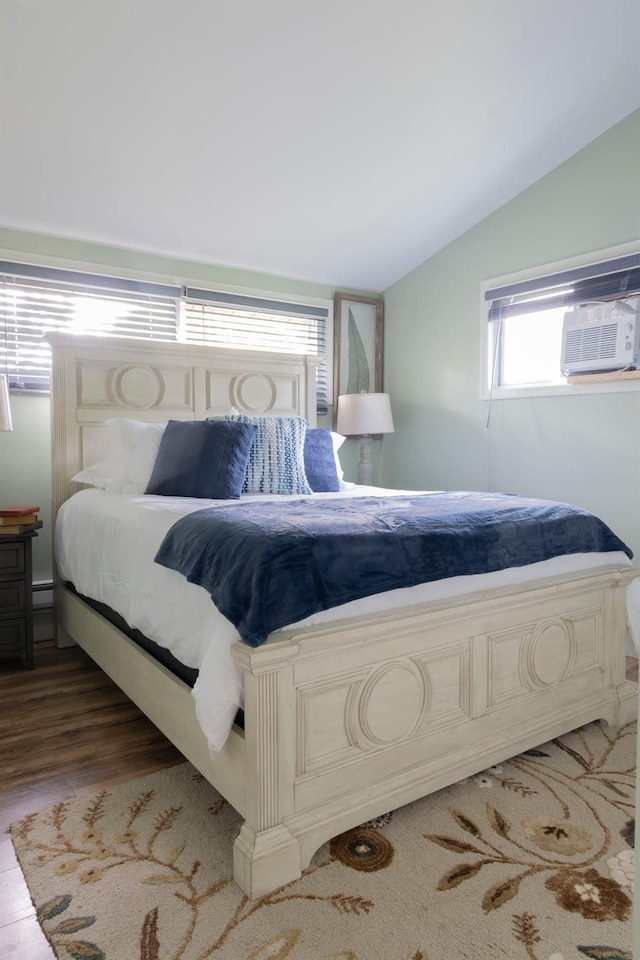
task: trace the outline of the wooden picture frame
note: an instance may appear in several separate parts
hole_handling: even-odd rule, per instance
[[[371,393],[382,393],[383,369],[383,315],[384,301],[380,298],[366,297],[336,292],[334,296],[334,356],[333,413],[335,428],[337,416],[338,397],[342,394],[366,392]]]

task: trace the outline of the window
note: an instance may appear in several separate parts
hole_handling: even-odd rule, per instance
[[[567,381],[561,371],[562,335],[565,313],[578,307],[618,300],[635,314],[637,301],[632,295],[640,293],[640,250],[618,256],[579,263],[563,264],[564,268],[525,278],[520,276],[487,283],[484,290],[485,318],[483,393],[493,395],[521,395],[525,392],[554,392],[550,387],[566,387]]]
[[[12,389],[27,392],[48,392],[51,362],[49,345],[43,338],[49,333],[57,331],[167,340],[176,340],[176,299],[180,288],[81,274],[67,271],[0,262],[0,369],[6,369]]]
[[[178,339],[193,343],[279,352],[327,356],[327,326],[328,310],[322,307],[234,295],[227,293],[197,289],[186,287],[181,303]],[[328,408],[327,362],[318,366],[318,413],[326,413]]]
[[[272,300],[219,291],[198,290],[169,284],[153,283],[0,261],[0,370],[6,370],[12,390],[24,392],[49,392],[51,354],[45,336],[54,331],[183,342],[290,353],[307,353],[323,358],[318,370],[318,413],[326,413],[329,393],[327,356],[328,308],[311,304]]]

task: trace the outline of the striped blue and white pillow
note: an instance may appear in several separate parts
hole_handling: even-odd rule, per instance
[[[257,429],[255,438],[250,451],[243,491],[247,493],[292,494],[309,494],[313,492],[308,482],[304,464],[304,446],[308,424],[306,420],[298,417],[258,416],[239,414],[230,414],[225,416],[210,418],[236,421],[255,425]]]

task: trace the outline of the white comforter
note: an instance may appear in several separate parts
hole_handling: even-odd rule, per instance
[[[171,651],[183,664],[200,670],[193,692],[198,717],[213,756],[222,748],[243,698],[241,677],[229,650],[234,641],[241,639],[232,624],[221,615],[204,589],[185,580],[182,575],[154,563],[153,558],[167,530],[178,517],[206,507],[215,506],[216,501],[131,494],[112,494],[89,488],[71,497],[59,510],[55,534],[55,555],[59,574],[84,595],[107,604],[132,626]],[[315,614],[300,624],[321,623],[351,615],[391,609],[427,600],[457,595],[486,587],[497,586],[610,564],[630,564],[624,552],[603,554],[579,554],[479,576],[459,577],[383,593]],[[403,491],[349,485],[339,493],[313,495],[325,498],[408,493]],[[636,623],[638,600],[628,610]]]

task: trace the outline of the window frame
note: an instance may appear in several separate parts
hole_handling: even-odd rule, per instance
[[[565,271],[640,252],[640,239],[600,250],[481,281],[480,294],[480,399],[488,402],[536,397],[571,396],[603,393],[634,392],[640,390],[640,379],[627,379],[570,383],[561,375],[557,381],[519,386],[502,386],[491,383],[491,358],[495,357],[495,339],[497,335],[497,325],[489,322],[488,317],[490,302],[485,299],[487,290],[516,283],[531,281]]]

